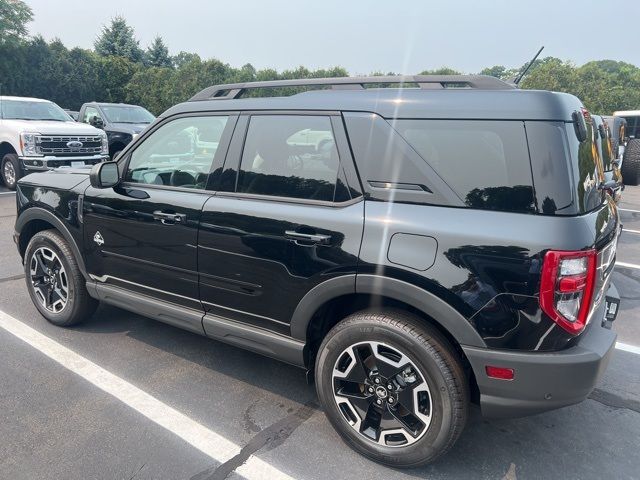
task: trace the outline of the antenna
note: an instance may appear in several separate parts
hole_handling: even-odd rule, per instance
[[[525,68],[521,74],[517,76],[513,83],[516,85],[518,85],[522,79],[531,67],[542,51],[543,51],[544,47],[543,45],[538,51],[533,58]]]

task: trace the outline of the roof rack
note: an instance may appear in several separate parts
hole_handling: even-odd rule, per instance
[[[503,90],[517,88],[513,85],[505,82],[495,77],[480,75],[406,75],[402,76],[378,76],[356,77],[310,78],[291,80],[280,80],[229,84],[207,87],[192,97],[189,101],[237,99],[248,90],[262,88],[302,87],[325,86],[335,89],[364,89],[366,84],[416,84],[423,89],[442,89],[451,87],[490,90]]]

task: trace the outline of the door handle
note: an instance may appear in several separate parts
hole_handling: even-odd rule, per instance
[[[161,211],[153,211],[153,219],[159,221],[163,224],[168,225],[181,224],[185,223],[187,218],[186,214],[170,213],[165,212]]]
[[[285,231],[285,236],[286,238],[298,241],[311,243],[324,245],[329,244],[331,237],[330,235],[320,234],[311,234],[303,233],[295,231]]]

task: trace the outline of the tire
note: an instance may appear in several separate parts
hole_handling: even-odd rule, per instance
[[[67,242],[56,230],[45,230],[35,234],[27,246],[24,265],[27,288],[34,304],[43,317],[51,323],[58,326],[66,327],[78,324],[92,315],[99,303],[88,294],[84,277],[79,268],[76,260]],[[51,297],[46,293],[52,290]]]
[[[638,185],[640,182],[640,139],[630,139],[625,148],[621,169],[624,184],[629,185]]]
[[[0,166],[0,170],[3,182],[8,189],[12,190],[16,189],[17,182],[22,176],[22,171],[19,159],[16,154],[6,154],[3,158]]]
[[[115,161],[120,154],[122,150],[116,150],[111,156],[111,161]]]
[[[320,347],[316,363],[316,386],[319,399],[330,422],[346,443],[361,454],[377,462],[394,467],[416,467],[431,462],[448,451],[454,444],[463,430],[468,416],[469,400],[469,384],[460,361],[449,342],[434,328],[412,314],[399,310],[357,312],[345,318],[328,333]],[[404,425],[411,426],[412,434],[394,419],[394,415],[404,418]],[[396,424],[401,427],[399,433],[394,433]],[[413,399],[419,399],[416,411]],[[386,387],[381,389],[376,378]],[[372,355],[375,348],[378,355]]]

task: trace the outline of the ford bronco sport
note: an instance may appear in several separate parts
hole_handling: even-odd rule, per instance
[[[368,457],[392,466],[409,467],[427,463],[450,449],[463,430],[471,401],[479,404],[483,414],[495,418],[528,415],[580,402],[590,393],[606,367],[617,337],[611,328],[620,301],[611,280],[621,226],[616,205],[603,185],[603,170],[597,165],[593,120],[575,96],[545,91],[522,91],[495,78],[478,76],[414,76],[299,80],[212,86],[166,112],[124,149],[117,162],[105,162],[92,168],[33,174],[20,181],[15,239],[24,262],[27,288],[38,311],[53,324],[68,327],[88,318],[101,301],[307,369],[327,416],[347,444]],[[285,88],[293,95],[269,97]]]

